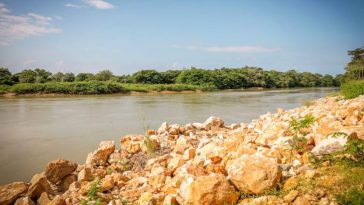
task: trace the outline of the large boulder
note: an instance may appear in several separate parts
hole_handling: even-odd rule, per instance
[[[105,165],[108,160],[109,156],[114,152],[115,148],[115,142],[113,141],[101,141],[99,145],[97,151],[96,149],[93,153],[89,153],[89,154],[87,157],[86,164],[89,165]]]
[[[47,193],[45,192],[43,192],[37,200],[37,204],[42,205],[48,205],[49,201],[50,203],[51,201]]]
[[[27,191],[28,187],[24,182],[16,182],[2,186],[0,186],[0,205],[5,205],[12,204],[16,201],[18,197]]]
[[[44,172],[42,172],[42,173],[34,175],[31,180],[31,183],[29,187],[28,194],[32,199],[36,199],[44,192],[51,194],[55,194],[58,191],[56,186],[49,181],[47,179]]]
[[[55,183],[59,182],[61,180],[66,176],[70,174],[77,168],[77,164],[68,160],[58,159],[59,160],[54,160],[48,163],[46,167],[45,174],[45,175],[50,182]]]
[[[92,181],[94,178],[93,174],[92,176],[92,172],[91,168],[87,167],[85,167],[85,168],[81,170],[78,174],[78,181]]]
[[[216,205],[235,204],[239,197],[239,193],[235,189],[229,182],[224,175],[220,174],[214,175],[216,174],[210,174],[212,175],[198,177],[198,178],[187,186],[186,192],[184,196],[184,204],[189,205]]]
[[[20,198],[13,204],[16,205],[36,205],[36,203],[28,196]]]
[[[280,179],[281,175],[278,164],[276,160],[277,159],[265,157],[257,154],[252,155],[243,155],[233,161],[227,169],[228,177],[235,186],[241,191],[247,193],[260,194],[267,190],[275,187]]]
[[[66,201],[60,196],[58,195],[54,197],[52,201],[47,204],[48,205],[66,205]]]
[[[319,155],[330,154],[338,151],[342,151],[344,149],[347,142],[347,138],[346,135],[339,135],[339,136],[332,137],[334,136],[329,136],[328,138],[321,141],[312,149],[311,153],[318,156]]]
[[[145,136],[143,135],[127,135],[122,137],[121,137],[120,141],[122,150],[125,151],[130,154],[134,154],[139,152],[142,150],[142,146],[144,145]]]
[[[221,119],[217,117],[212,116],[210,117],[202,124],[205,129],[208,130],[212,128],[210,127],[223,127],[224,125],[224,121]]]
[[[238,205],[276,205],[285,204],[281,199],[275,196],[270,196],[270,195],[268,196],[263,196],[256,198],[250,198],[242,200]]]

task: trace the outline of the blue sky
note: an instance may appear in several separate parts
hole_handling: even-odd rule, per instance
[[[347,51],[364,45],[364,0],[261,0],[257,1],[237,0],[209,0],[76,0],[0,0],[0,66],[9,68],[13,73],[26,68],[42,67],[53,72],[95,72],[102,69],[108,69],[117,74],[127,74],[142,69],[155,69],[160,70],[179,69],[191,66],[209,68],[255,66],[282,71],[292,69],[303,71],[334,74],[342,73],[345,65],[350,59],[347,55]]]

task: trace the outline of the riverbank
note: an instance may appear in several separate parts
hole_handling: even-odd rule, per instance
[[[89,95],[121,94],[135,95],[152,94],[168,94],[201,92],[222,91],[253,91],[279,89],[295,89],[293,88],[273,88],[255,87],[231,89],[224,89],[222,90],[217,88],[213,85],[201,85],[179,84],[139,84],[123,83],[113,82],[90,81],[86,82],[61,82],[33,83],[26,83],[16,84],[12,86],[8,86],[0,85],[0,96],[6,97],[23,96],[37,96],[41,97],[56,96],[66,96]],[[295,87],[298,89],[302,89],[305,87]]]
[[[107,94],[111,94],[122,93],[126,94],[131,93],[169,93],[188,92],[195,91],[193,92],[211,91],[216,90],[216,87],[211,85],[198,85],[176,84],[132,84],[112,82],[89,81],[87,82],[62,82],[34,83],[28,83],[16,84],[12,86],[0,86],[0,95],[6,96],[25,95],[46,96],[53,95],[84,95]]]
[[[85,164],[81,165],[65,160],[56,160],[49,163],[43,172],[34,176],[30,183],[19,182],[0,187],[0,204],[10,204],[17,200],[17,204],[33,204],[36,200],[40,204],[80,204],[237,204],[350,204],[362,204],[364,197],[363,183],[364,179],[364,96],[348,100],[339,96],[323,98],[312,102],[309,105],[289,110],[277,109],[276,113],[268,113],[249,123],[227,125],[219,118],[211,117],[203,123],[192,123],[182,126],[163,123],[158,130],[148,130],[146,135],[124,135],[120,140],[121,149],[116,149],[114,141],[102,141],[96,151],[89,154]]]

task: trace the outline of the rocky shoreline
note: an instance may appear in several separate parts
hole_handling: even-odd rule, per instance
[[[170,205],[184,204],[188,205],[211,204],[221,205],[230,204],[249,205],[280,204],[307,205],[311,204],[330,205],[339,204],[337,195],[346,190],[336,190],[335,186],[342,189],[351,188],[364,189],[364,170],[361,151],[364,138],[364,95],[348,101],[339,96],[319,99],[306,106],[289,110],[277,109],[277,113],[268,113],[248,124],[234,124],[226,126],[220,118],[210,117],[203,123],[192,123],[184,126],[173,124],[163,123],[158,130],[148,130],[145,135],[127,135],[120,138],[121,149],[115,149],[115,141],[102,141],[94,152],[88,154],[85,164],[79,165],[67,160],[55,160],[48,163],[44,172],[34,175],[29,183],[16,182],[0,187],[0,205],[14,204],[19,205],[68,205],[72,204],[91,205],[157,204]],[[343,173],[339,171],[343,165],[335,163],[349,161],[350,168],[344,166]],[[347,174],[356,179],[345,184]]]

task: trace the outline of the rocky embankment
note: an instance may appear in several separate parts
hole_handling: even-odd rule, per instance
[[[146,135],[127,135],[120,138],[121,149],[116,149],[114,141],[103,141],[96,150],[88,155],[85,164],[81,165],[65,160],[55,160],[48,163],[44,172],[35,175],[29,183],[17,182],[0,187],[0,204],[32,205],[105,204],[113,205],[130,204],[161,204],[170,205],[184,204],[188,205],[265,204],[287,204],[301,205],[312,204],[329,205],[338,204],[337,193],[345,192],[334,188],[344,189],[356,186],[362,190],[364,186],[363,178],[364,172],[357,150],[345,152],[352,146],[362,143],[364,139],[364,96],[349,100],[345,100],[338,97],[330,97],[317,100],[307,106],[285,111],[279,108],[276,113],[268,113],[248,124],[243,123],[226,126],[222,120],[212,116],[203,123],[194,123],[183,126],[163,123],[158,130],[148,130]],[[352,160],[345,168],[342,175],[339,168],[347,164],[337,165],[336,161],[343,161]],[[346,173],[353,177],[347,182]],[[334,153],[338,154],[330,158]]]

